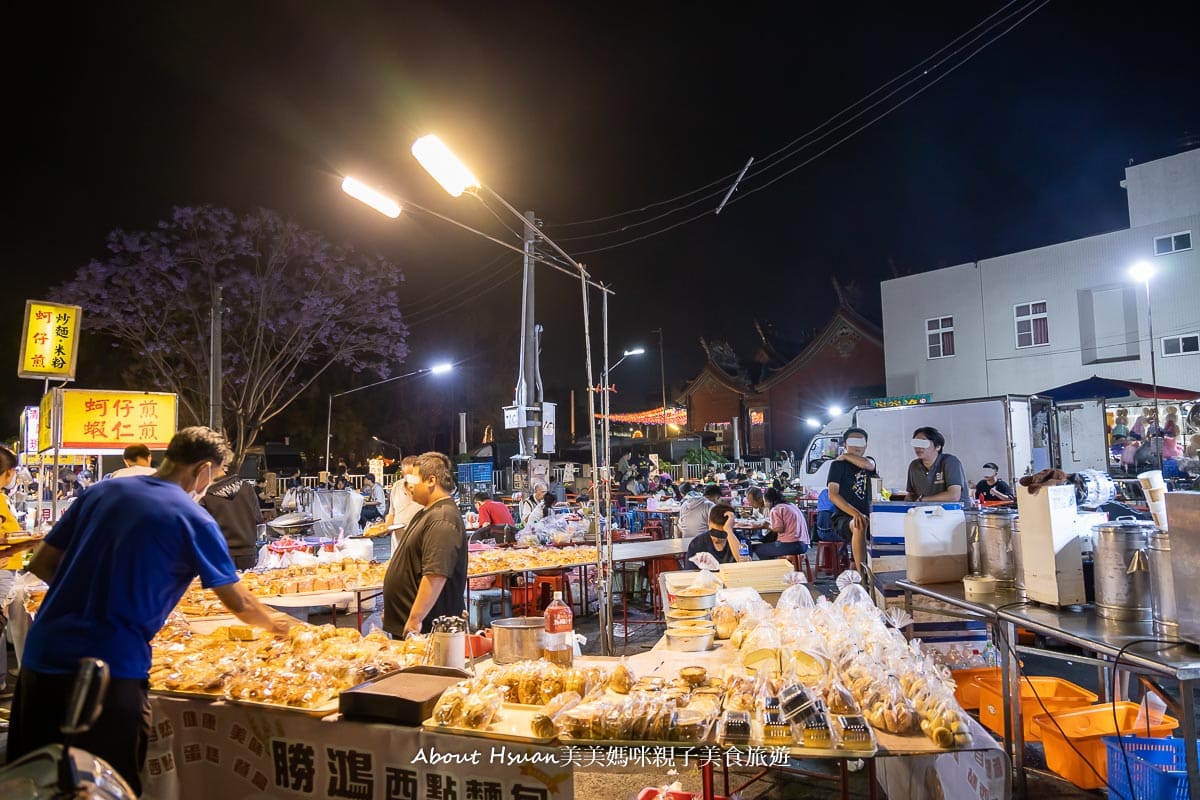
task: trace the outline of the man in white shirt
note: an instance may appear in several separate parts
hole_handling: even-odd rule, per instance
[[[156,470],[151,464],[151,453],[147,446],[139,443],[126,447],[123,453],[123,459],[126,466],[111,473],[107,478],[119,478],[155,474]]]
[[[420,479],[415,470],[417,456],[405,456],[401,462],[401,467],[392,486],[390,500],[385,520],[388,526],[408,526],[413,517],[424,508],[411,497],[410,484],[420,483]],[[392,532],[393,552],[402,537],[404,528],[400,527]]]

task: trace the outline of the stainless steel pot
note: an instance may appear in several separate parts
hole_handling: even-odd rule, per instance
[[[1155,630],[1171,638],[1178,637],[1178,619],[1171,560],[1171,551],[1168,531],[1155,530],[1149,534],[1148,554],[1151,589],[1151,600]]]
[[[982,563],[981,545],[978,524],[979,509],[975,508],[965,508],[964,513],[966,524],[968,551],[968,571],[970,575],[982,575]]]
[[[493,661],[497,664],[509,664],[524,660],[536,660],[541,658],[543,653],[542,640],[544,621],[543,617],[525,616],[495,620],[492,624],[493,652]]]
[[[998,589],[1012,588],[1022,583],[1023,570],[1021,566],[1015,510],[1005,508],[981,508],[978,514],[978,531],[981,574],[996,579]]]
[[[1146,555],[1150,534],[1156,530],[1154,523],[1126,518],[1095,525],[1095,602],[1098,616],[1116,620],[1151,620],[1153,614],[1149,573]]]

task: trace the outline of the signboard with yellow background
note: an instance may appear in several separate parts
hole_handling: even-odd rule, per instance
[[[177,399],[176,394],[111,390],[55,389],[43,398],[39,423],[39,449],[43,452],[54,447],[57,440],[60,451],[89,453],[120,452],[130,445],[140,443],[151,449],[164,450],[177,429]]]
[[[19,378],[41,378],[75,380],[81,316],[81,307],[27,299],[23,329],[18,374]]]

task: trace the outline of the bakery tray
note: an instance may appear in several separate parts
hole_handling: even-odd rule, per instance
[[[683,748],[701,746],[711,743],[716,720],[710,720],[705,730],[704,735],[693,741],[684,741],[680,740],[668,741],[649,739],[594,739],[588,738],[580,739],[563,734],[558,737],[561,744],[579,747],[599,746]]]
[[[160,696],[194,700],[201,700],[211,702],[225,700],[224,691],[210,692],[179,690],[159,689],[150,688],[151,693]]]
[[[485,729],[474,729],[462,727],[437,725],[431,717],[423,722],[424,729],[432,732],[447,733],[495,740],[536,744],[548,744],[555,741],[556,736],[544,737],[534,736],[531,731],[531,722],[533,717],[540,712],[542,707],[526,705],[503,703],[499,712],[500,718],[494,721]]]
[[[417,726],[430,717],[444,691],[460,682],[466,675],[463,671],[436,667],[420,667],[388,673],[358,685],[341,693],[339,701],[339,711],[345,718]]]
[[[319,719],[339,712],[339,700],[335,699],[325,704],[314,708],[300,707],[274,703],[233,698],[225,698],[231,703],[241,706],[265,710],[289,712]]]

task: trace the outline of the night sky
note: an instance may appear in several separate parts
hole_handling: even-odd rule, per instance
[[[15,433],[19,407],[37,400],[41,384],[14,379],[23,300],[40,296],[102,250],[109,229],[150,227],[174,205],[208,202],[241,210],[269,206],[337,239],[385,253],[405,269],[414,328],[411,369],[440,354],[446,328],[473,324],[472,306],[512,308],[511,329],[519,324],[519,266],[495,246],[415,211],[387,221],[339,192],[340,175],[353,174],[505,239],[514,237],[479,201],[446,196],[408,153],[413,138],[434,131],[492,188],[520,209],[536,209],[548,232],[617,292],[611,306],[612,350],[644,344],[648,356],[620,367],[616,411],[648,407],[658,395],[658,362],[650,329],[665,327],[668,381],[676,388],[702,365],[698,336],[730,340],[749,356],[756,318],[795,336],[828,320],[831,274],[861,287],[863,311],[878,319],[879,280],[1125,227],[1123,167],[1200,144],[1195,37],[1200,8],[1193,2],[1090,4],[1086,3],[742,4],[704,12],[689,4],[302,2],[20,5],[9,8],[6,43],[9,212],[5,215],[5,378],[0,432]],[[727,209],[635,243],[628,241],[711,209],[749,156],[762,160],[993,15],[997,26],[862,118],[747,179]],[[558,273],[541,271],[538,316],[547,331],[543,370],[550,385],[583,387],[578,285]],[[923,87],[929,89],[791,175],[754,191]],[[1030,12],[1027,19],[937,83],[932,81]],[[685,198],[603,222],[570,225],[681,196]]]

